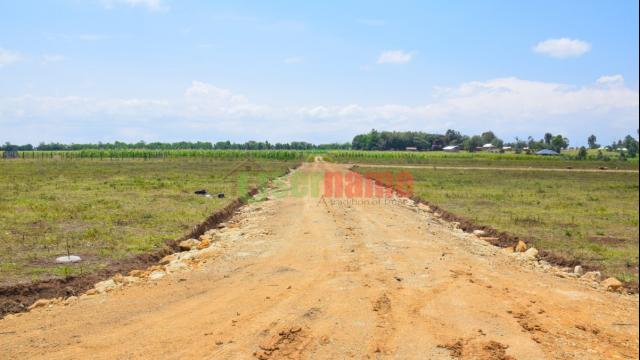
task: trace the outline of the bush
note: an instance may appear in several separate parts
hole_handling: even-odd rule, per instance
[[[576,159],[579,160],[585,160],[587,157],[587,150],[583,145],[579,150],[576,156]]]

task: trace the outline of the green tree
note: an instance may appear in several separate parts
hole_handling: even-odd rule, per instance
[[[488,132],[483,132],[481,135],[482,141],[485,143],[483,144],[492,143],[497,138],[493,132],[491,131],[486,131]]]
[[[470,152],[475,152],[477,148],[482,146],[483,144],[483,139],[481,136],[475,135],[465,140],[464,144],[463,145],[464,149]]]
[[[568,139],[559,134],[559,135],[554,136],[551,140],[551,148],[559,153],[562,149],[566,149],[568,146]],[[546,133],[545,136],[546,138]]]
[[[579,150],[576,157],[579,160],[585,160],[587,157],[587,150],[583,145]]]
[[[635,157],[637,154],[639,145],[637,140],[630,135],[627,135],[624,139],[623,143],[625,148],[628,150],[627,155],[630,157]]]
[[[460,145],[464,141],[464,137],[463,136],[460,132],[450,129],[448,129],[445,134],[444,139],[445,144],[450,145]]]
[[[547,145],[551,145],[552,140],[553,138],[553,134],[547,132],[547,133],[544,134],[544,144]]]
[[[595,149],[600,147],[600,145],[596,143],[597,139],[595,135],[594,136],[593,134],[588,137],[588,144],[590,149]]]

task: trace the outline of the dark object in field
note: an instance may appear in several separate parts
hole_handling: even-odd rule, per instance
[[[18,151],[12,150],[6,150],[2,152],[2,158],[9,159],[19,158],[19,154]]]
[[[197,190],[193,193],[200,195],[206,195],[207,193],[207,191],[203,189],[199,189],[201,190]]]
[[[217,195],[218,199],[219,197],[220,199],[225,197],[225,194],[223,193],[218,193]]]

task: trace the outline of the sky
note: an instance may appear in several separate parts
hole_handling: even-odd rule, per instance
[[[630,133],[637,138],[639,112],[638,1],[321,1],[71,0],[0,0],[0,142],[25,143],[53,142],[172,141],[267,140],[271,142],[306,141],[321,143],[352,141],[353,135],[371,130],[411,130],[442,133],[451,127],[471,136],[490,129],[506,141],[529,136],[541,138],[546,131],[568,137],[571,145],[583,145],[592,133],[605,145]]]

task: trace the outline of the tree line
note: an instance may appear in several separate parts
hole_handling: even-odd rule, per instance
[[[532,150],[551,149],[559,151],[569,146],[569,140],[561,135],[545,134],[544,139],[536,140],[531,137],[526,141],[516,138],[515,142],[505,142],[489,130],[478,135],[463,135],[458,131],[450,129],[443,134],[436,134],[408,131],[404,132],[394,131],[384,131],[380,132],[373,129],[369,133],[356,135],[352,142],[352,149],[363,150],[404,150],[408,148],[415,148],[420,151],[441,150],[447,146],[458,146],[462,149],[472,152],[477,150],[486,144],[490,144],[499,149],[508,146],[517,151],[528,149]]]
[[[229,141],[207,142],[145,142],[128,143],[117,141],[110,143],[65,144],[56,142],[44,143],[34,146],[30,144],[22,145],[15,145],[7,142],[0,147],[0,151],[47,151],[102,150],[142,149],[151,150],[287,150],[404,150],[408,148],[414,148],[419,151],[434,151],[441,150],[447,146],[457,145],[462,149],[472,152],[477,150],[486,144],[491,144],[498,149],[509,147],[516,152],[534,152],[544,149],[549,149],[558,152],[569,147],[569,139],[560,134],[545,133],[542,138],[536,139],[530,136],[526,140],[516,137],[514,141],[508,142],[502,140],[491,131],[487,131],[477,135],[463,135],[458,131],[450,129],[443,134],[436,134],[417,131],[378,131],[374,129],[367,133],[355,135],[351,143],[314,144],[302,141],[295,141],[287,143],[271,143],[267,141],[249,141],[242,143],[237,143]],[[624,152],[625,156],[634,157],[638,154],[638,142],[632,135],[628,135],[623,138],[613,142],[610,146],[606,146],[606,150]],[[601,149],[596,136],[591,134],[587,140],[589,149]],[[586,147],[582,153],[586,154]]]
[[[273,144],[267,141],[250,141],[243,143],[236,143],[228,141],[220,141],[215,143],[209,142],[186,142],[186,141],[170,143],[158,142],[153,142],[147,143],[143,141],[135,143],[128,143],[116,141],[112,143],[107,143],[67,144],[54,142],[50,143],[41,143],[36,146],[30,144],[22,145],[15,145],[7,142],[0,147],[0,151],[62,151],[85,150],[117,150],[134,149],[157,150],[334,150],[347,150],[351,148],[351,144],[347,143],[342,144],[338,143],[324,144],[317,145],[308,142],[298,141],[286,143],[277,143]]]
[[[404,150],[408,148],[414,148],[419,151],[434,151],[441,150],[447,146],[458,146],[463,150],[473,152],[490,143],[497,149],[508,147],[517,153],[524,152],[534,152],[545,149],[553,150],[559,153],[570,146],[569,139],[561,134],[546,133],[539,139],[529,136],[526,140],[516,137],[514,141],[508,142],[502,140],[491,131],[487,131],[477,135],[463,135],[458,131],[450,129],[443,134],[438,134],[410,131],[378,131],[374,129],[368,133],[356,135],[352,140],[351,148],[355,150]],[[611,146],[605,147],[610,151],[625,151],[627,157],[635,157],[638,152],[638,142],[632,135],[628,135],[622,139],[613,142]],[[595,135],[591,135],[587,140],[590,148],[595,149],[600,148]]]

